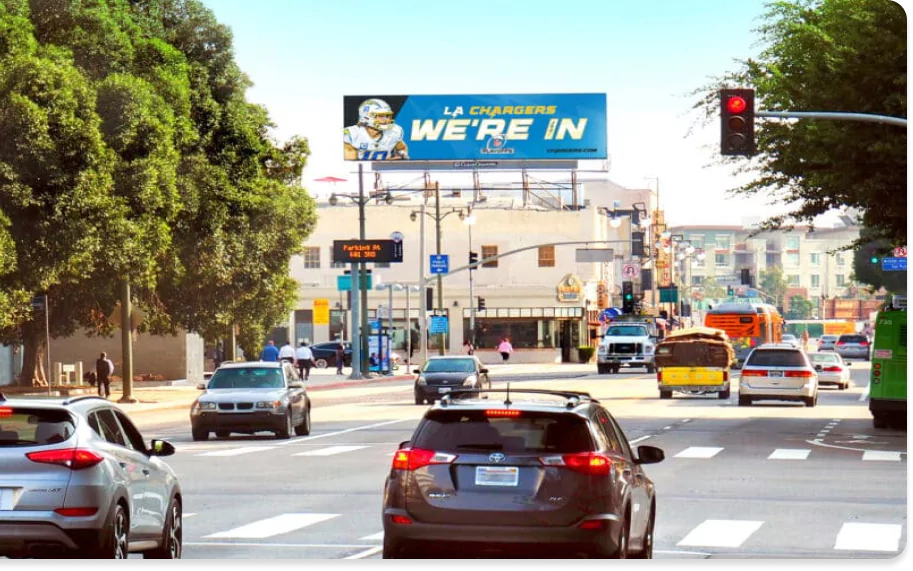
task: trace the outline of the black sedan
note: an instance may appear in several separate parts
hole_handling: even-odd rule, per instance
[[[432,403],[445,394],[456,388],[466,388],[491,389],[491,382],[488,375],[488,370],[476,356],[437,356],[429,359],[421,369],[414,369],[413,372],[417,375],[414,387],[415,404]]]
[[[331,341],[331,342],[316,343],[310,346],[311,351],[314,356],[315,366],[321,368],[336,367],[336,349],[339,343]],[[348,367],[351,366],[352,350],[351,342],[344,342],[344,366]]]

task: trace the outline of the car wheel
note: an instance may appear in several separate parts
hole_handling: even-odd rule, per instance
[[[817,395],[816,395],[812,397],[804,397],[803,400],[805,404],[806,407],[812,407],[816,406],[817,400]]]
[[[744,396],[740,395],[738,398],[738,406],[750,406],[752,403],[752,399],[748,396]]]
[[[162,543],[159,548],[142,553],[145,559],[180,559],[182,555],[182,514],[181,505],[177,497],[172,497],[169,507],[168,513],[166,517]]]
[[[647,365],[646,370],[647,373],[650,374],[655,374],[656,372],[656,367],[653,365]]]
[[[637,559],[653,559],[654,530],[655,522],[655,505],[651,507],[650,518],[648,522],[647,527],[644,533],[643,544],[642,549],[635,553],[632,558]]]
[[[597,364],[597,374],[605,374],[609,372],[609,368],[606,365],[602,364]]]
[[[293,430],[291,413],[290,411],[285,414],[285,424],[284,428],[279,430],[275,432],[276,439],[289,439]]]
[[[328,367],[328,363],[327,360],[323,359],[318,359],[316,360],[315,361],[315,367],[322,369],[326,369]]]
[[[295,428],[295,434],[299,436],[306,436],[310,434],[311,430],[311,425],[310,406],[308,406],[305,411],[304,417],[301,424]]]
[[[203,441],[207,440],[209,435],[209,431],[195,428],[192,428],[192,439],[195,441]]]
[[[728,388],[718,393],[718,399],[723,400],[727,400],[730,398],[731,394],[731,390],[732,389]]]
[[[229,431],[220,430],[215,432],[216,436],[219,438],[228,438],[230,435],[230,431]]]
[[[425,401],[426,400],[417,394],[415,394],[414,397],[414,401],[415,405],[423,405]]]
[[[671,399],[672,397],[672,391],[660,391],[660,399]]]
[[[886,415],[880,414],[873,414],[873,427],[877,429],[886,429],[888,424]]]
[[[124,559],[128,557],[129,549],[128,535],[129,529],[129,519],[122,503],[116,503],[109,519],[100,531],[97,545],[86,548],[84,555],[91,559]]]

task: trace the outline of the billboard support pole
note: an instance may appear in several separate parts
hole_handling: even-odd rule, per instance
[[[436,232],[436,255],[441,256],[442,240],[441,215],[440,212],[440,196],[439,181],[435,181],[434,190],[435,188],[435,210]],[[437,294],[438,310],[440,315],[444,316],[444,309],[442,285],[442,274],[437,274]],[[444,345],[445,333],[439,333],[439,355],[445,355],[445,350]]]
[[[358,290],[360,297],[360,332],[358,339],[361,348],[360,355],[360,371],[364,372],[369,370],[367,366],[368,346],[368,335],[370,331],[368,324],[368,304],[367,281],[367,270],[365,262],[359,263]],[[358,201],[359,213],[359,223],[360,241],[366,241],[366,227],[365,206],[366,200],[364,194],[364,172],[363,163],[359,163],[359,197]]]

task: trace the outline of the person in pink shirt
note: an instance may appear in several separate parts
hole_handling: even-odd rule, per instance
[[[513,348],[508,338],[505,337],[500,343],[498,347],[498,350],[502,357],[503,362],[507,362],[509,358],[511,353],[513,352]]]

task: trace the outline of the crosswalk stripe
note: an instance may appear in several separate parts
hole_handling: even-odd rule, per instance
[[[844,523],[838,533],[834,549],[841,550],[894,552],[898,551],[902,533],[902,524],[853,523]]]
[[[866,450],[862,456],[862,460],[867,461],[901,461],[901,453],[893,451],[882,451]]]
[[[384,536],[384,532],[382,531],[380,532],[366,536],[360,538],[360,541],[373,541],[382,540]]]
[[[777,449],[767,457],[767,459],[780,460],[803,460],[807,459],[811,451],[808,449]]]
[[[676,458],[703,458],[701,459],[711,458],[724,449],[720,447],[689,447],[674,456]]]
[[[293,531],[337,517],[341,514],[300,513],[287,513],[261,520],[225,531],[219,532],[205,536],[205,538],[220,538],[261,539]]]
[[[706,520],[690,531],[676,546],[717,547],[739,547],[755,532],[759,529],[764,522],[760,521],[728,520]]]
[[[341,446],[334,446],[293,454],[293,456],[329,456],[353,451],[366,448],[367,446]]]
[[[245,447],[214,451],[195,455],[198,456],[215,456],[226,457],[235,456],[252,453],[270,450],[272,450],[276,447],[268,446],[252,446],[250,447]]]

